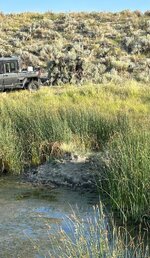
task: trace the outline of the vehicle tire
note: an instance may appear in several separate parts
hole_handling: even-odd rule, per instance
[[[27,85],[27,89],[31,92],[33,92],[39,90],[40,86],[38,81],[36,81],[33,80]]]

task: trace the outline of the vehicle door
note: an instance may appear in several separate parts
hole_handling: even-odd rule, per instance
[[[18,65],[17,61],[8,61],[4,63],[4,88],[11,88],[9,89],[17,87],[19,79],[18,81]]]
[[[0,62],[0,90],[3,90],[4,88],[3,80],[4,76],[3,78],[4,69],[3,62]]]

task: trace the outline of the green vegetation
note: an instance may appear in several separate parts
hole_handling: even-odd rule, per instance
[[[52,251],[50,251],[49,256],[53,258],[57,257],[66,258],[71,257],[88,258],[92,257],[94,258],[98,257],[105,258],[105,257],[110,258],[114,257],[115,258],[128,258],[139,257],[148,258],[150,253],[149,252],[149,248],[142,237],[137,234],[135,238],[132,237],[125,227],[120,227],[117,229],[112,221],[108,222],[108,218],[105,217],[102,205],[100,203],[100,207],[94,207],[94,214],[90,217],[85,217],[82,221],[79,214],[73,213],[68,223],[68,227],[71,233],[67,234],[62,228],[55,236],[50,237],[50,244]]]
[[[0,43],[1,47],[0,51],[0,55],[19,55],[25,64],[44,67],[49,63],[49,68],[50,83],[57,83],[57,84],[69,82],[74,83],[79,79],[75,69],[77,57],[80,57],[83,62],[83,73],[81,77],[81,82],[91,81],[94,83],[104,83],[111,80],[121,82],[123,78],[129,79],[133,78],[137,80],[146,82],[150,81],[150,74],[149,70],[150,64],[150,16],[148,11],[143,14],[139,11],[131,12],[127,10],[119,13],[99,13],[95,12],[91,13],[59,13],[59,14],[48,12],[43,14],[37,13],[25,13],[4,15],[2,12],[0,15],[0,21],[1,25],[0,30],[1,34]],[[70,77],[70,70],[74,74]]]
[[[33,94],[26,91],[10,93],[2,93],[0,101],[0,112],[1,116],[0,125],[0,167],[1,173],[19,173],[27,166],[40,164],[53,157],[62,157],[65,150],[81,152],[90,152],[97,151],[101,153],[100,160],[104,167],[103,171],[100,171],[98,184],[100,188],[109,198],[113,208],[119,210],[121,217],[125,220],[132,219],[136,221],[150,218],[150,160],[149,156],[150,150],[150,135],[149,131],[150,127],[149,117],[150,105],[149,101],[150,89],[149,85],[140,84],[130,81],[122,85],[109,84],[93,86],[94,85],[87,85],[80,87],[71,86],[51,88],[44,88]]]
[[[105,188],[107,192],[108,192],[112,199],[112,203],[115,207],[119,206],[120,211],[125,219],[130,219],[130,217],[136,221],[144,219],[150,218],[150,209],[149,211],[150,197],[150,160],[149,156],[150,150],[150,136],[149,131],[141,130],[140,132],[136,132],[131,130],[132,131],[128,131],[128,135],[120,134],[116,136],[113,140],[109,149],[110,159],[110,168],[107,170],[106,168],[106,183]],[[115,204],[113,203],[115,199]]]
[[[65,152],[89,153],[98,152],[99,162],[103,165],[99,175],[97,185],[99,189],[106,197],[114,212],[118,213],[123,222],[141,222],[150,220],[150,119],[149,121],[150,104],[150,12],[141,13],[140,11],[124,11],[119,13],[63,13],[57,14],[49,12],[44,14],[34,13],[10,14],[6,15],[0,14],[1,31],[0,46],[0,56],[13,55],[19,55],[25,65],[41,66],[44,70],[48,63],[49,84],[63,85],[65,82],[66,86],[53,88],[44,88],[37,92],[31,93],[26,91],[6,93],[1,93],[0,102],[0,175],[7,173],[19,174],[30,166],[36,166],[55,157],[62,158]],[[133,238],[128,235],[127,231],[118,230],[112,225],[114,230],[111,236],[102,210],[96,209],[94,219],[87,221],[88,229],[75,215],[72,222],[75,234],[73,240],[61,230],[59,242],[54,238],[54,249],[64,257],[148,257],[148,251],[140,241],[135,244]],[[82,84],[82,87],[72,86]]]

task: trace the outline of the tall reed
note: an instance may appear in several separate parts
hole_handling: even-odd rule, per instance
[[[115,135],[111,140],[108,147],[109,152],[108,156],[109,164],[105,170],[103,179],[101,183],[101,187],[104,192],[108,195],[111,201],[112,208],[119,210],[122,218],[126,221],[131,219],[135,221],[140,221],[150,218],[150,209],[149,211],[150,203],[150,155],[149,157],[150,149],[150,132],[146,130],[134,130],[132,127],[126,134],[122,132]]]
[[[141,258],[145,258],[149,257],[150,253],[149,246],[145,241],[141,234],[136,236],[136,238],[133,238],[127,228],[121,227],[116,227],[112,219],[109,219],[105,216],[103,207],[101,203],[100,206],[93,207],[94,211],[90,218],[88,215],[83,219],[74,211],[72,215],[68,218],[67,227],[67,232],[61,228],[50,238],[50,246],[49,257],[53,258],[57,257],[66,258],[72,257],[87,258],[113,258],[135,258],[133,257]]]

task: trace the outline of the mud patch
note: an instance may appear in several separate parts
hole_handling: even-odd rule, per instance
[[[56,160],[52,162],[48,162],[34,169],[29,169],[27,173],[25,175],[26,180],[30,182],[35,185],[40,185],[38,186],[44,185],[48,187],[57,186],[65,186],[75,188],[84,188],[94,189],[97,183],[98,178],[100,173],[101,173],[102,167],[98,159],[91,157],[93,158],[82,157],[76,156],[70,159]]]

